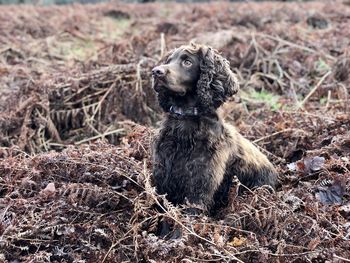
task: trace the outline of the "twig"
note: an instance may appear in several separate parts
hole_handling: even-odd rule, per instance
[[[294,131],[300,131],[306,133],[302,130],[298,129],[287,128],[289,129],[286,129],[276,132],[260,138],[253,141],[255,143],[256,143],[269,138],[282,133]]]
[[[321,85],[324,81],[332,72],[333,71],[328,71],[319,81],[315,86],[298,106],[298,109],[303,108],[303,106],[305,103],[315,92]]]
[[[160,49],[161,53],[160,54],[161,59],[163,56],[164,56],[166,48],[165,37],[164,38],[164,33],[161,33],[160,36],[160,46],[161,44]]]
[[[340,256],[335,255],[337,254],[333,254],[333,257],[344,261],[346,262],[350,262],[350,260],[342,257]]]
[[[278,161],[283,163],[285,160],[282,158],[276,155],[262,147],[257,144],[254,145],[257,147],[262,151],[266,153],[266,155],[270,156],[274,158]]]
[[[103,102],[109,94],[116,86],[117,82],[120,79],[118,78],[117,78],[114,83],[110,86],[106,92],[102,97],[98,103],[97,107],[96,107],[92,116],[91,117],[93,120],[95,116],[100,109],[102,105]]]
[[[141,66],[144,61],[142,58],[138,63],[136,67],[136,92],[135,96],[138,93],[142,95],[142,83],[141,70]]]
[[[76,144],[74,145],[79,145],[86,142],[94,140],[105,137],[105,136],[113,134],[120,134],[125,132],[125,129],[123,128],[119,129],[118,129],[108,132],[104,133],[100,135],[98,135],[88,138],[82,140],[74,143]]]
[[[298,256],[311,254],[318,253],[321,251],[319,250],[317,251],[310,251],[298,253],[284,254],[280,253],[282,254],[269,253],[269,251],[267,254],[272,256],[281,257],[290,257],[294,256],[292,257]]]
[[[124,234],[123,238],[120,239],[116,242],[112,244],[107,252],[104,257],[102,261],[102,263],[104,263],[106,260],[111,251],[119,244],[120,244],[120,242],[130,237],[127,235],[134,229],[130,229],[129,231]]]
[[[37,102],[37,98],[35,97],[29,97],[29,98],[24,101],[25,102],[20,103],[18,108],[16,109],[15,114],[17,114],[21,112],[23,112],[21,111],[25,109],[31,104],[35,104]]]
[[[334,61],[337,59],[328,54],[325,54],[316,50],[297,44],[291,42],[283,39],[279,37],[277,37],[262,33],[257,33],[257,35],[262,37],[277,41],[289,46],[312,53],[319,54],[324,56]]]
[[[325,106],[324,111],[327,111],[330,103],[331,97],[331,90],[329,90],[327,96],[327,101]]]
[[[256,234],[250,231],[238,228],[228,225],[219,224],[209,223],[200,223],[202,222],[196,224],[201,225],[206,225],[210,226],[219,227],[223,229],[227,228],[231,230],[233,230],[254,236],[254,238],[256,238]]]

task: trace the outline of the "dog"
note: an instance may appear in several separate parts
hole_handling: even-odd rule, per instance
[[[209,213],[216,209],[227,205],[230,188],[235,175],[239,180],[242,187],[252,188],[267,185],[275,189],[277,178],[277,172],[266,156],[257,149],[253,144],[238,133],[236,129],[221,118],[219,112],[220,106],[230,97],[237,93],[239,86],[236,76],[230,69],[229,62],[225,59],[213,48],[203,45],[191,43],[172,50],[164,58],[162,64],[152,69],[153,87],[156,92],[160,106],[164,111],[166,116],[154,141],[153,154],[153,178],[158,194],[167,194],[167,199],[175,205],[188,203],[197,209]]]

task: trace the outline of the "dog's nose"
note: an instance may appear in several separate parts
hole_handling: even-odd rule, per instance
[[[164,76],[165,74],[165,69],[163,67],[159,66],[158,66],[152,69],[152,75],[158,77]]]

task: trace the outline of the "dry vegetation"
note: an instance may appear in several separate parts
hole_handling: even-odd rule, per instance
[[[336,1],[331,6],[327,2],[287,3],[269,3],[155,4],[135,5],[119,4],[79,5],[56,7],[0,6],[0,262],[247,262],[350,262],[350,116],[349,112],[350,76],[350,7],[347,2]],[[230,205],[214,218],[202,216],[191,217],[169,203],[152,188],[150,146],[154,129],[161,116],[151,84],[150,70],[166,50],[194,39],[216,47],[229,59],[241,82],[241,93],[224,107],[225,116],[264,151],[279,169],[280,188],[273,195],[264,187],[237,197],[235,186],[231,192]],[[160,224],[165,220],[173,227],[171,233],[164,238],[159,235]]]

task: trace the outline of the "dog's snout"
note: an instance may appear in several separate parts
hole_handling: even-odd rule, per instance
[[[158,66],[152,69],[152,75],[157,77],[161,77],[165,75],[166,72],[165,71],[164,67],[160,66]]]

